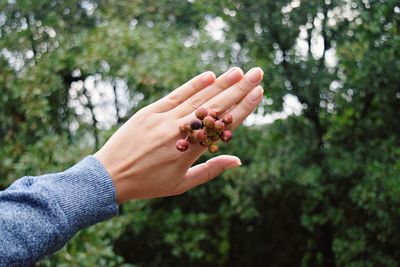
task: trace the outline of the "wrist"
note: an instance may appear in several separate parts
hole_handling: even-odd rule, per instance
[[[120,171],[118,171],[118,162],[117,164],[118,159],[114,159],[114,160],[107,157],[106,158],[106,153],[101,150],[97,151],[93,156],[103,167],[108,174],[113,185],[115,192],[115,197],[117,204],[121,204],[129,200],[127,197],[127,192],[126,187],[128,186],[124,185],[125,181],[120,174]]]

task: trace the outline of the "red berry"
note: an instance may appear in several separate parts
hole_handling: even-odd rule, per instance
[[[215,111],[211,111],[207,114],[210,116],[214,118],[214,119],[218,119],[218,113]]]
[[[210,116],[206,116],[203,120],[203,123],[207,128],[212,129],[214,128],[215,120],[214,118]]]
[[[223,131],[220,137],[222,141],[226,143],[230,141],[231,140],[233,136],[231,132],[227,130]]]
[[[203,120],[208,114],[208,112],[205,108],[201,107],[197,109],[195,113],[195,115],[199,120]]]
[[[190,125],[189,123],[185,123],[180,126],[179,127],[180,132],[182,133],[186,133],[190,131],[191,129]]]
[[[194,137],[197,142],[204,142],[207,138],[207,132],[205,130],[201,129],[197,130],[195,130],[193,134]]]
[[[214,125],[214,129],[219,132],[223,131],[225,128],[225,124],[221,121],[217,120],[219,121],[216,121]]]
[[[194,136],[194,130],[190,130],[192,131],[189,131],[187,138],[187,139],[189,142],[190,143],[197,143],[197,142]]]
[[[216,144],[212,144],[208,147],[208,151],[213,154],[217,152],[218,152],[219,149],[217,145]]]
[[[232,123],[233,122],[233,118],[231,114],[227,114],[223,117],[222,121],[226,124],[224,125],[228,125]]]
[[[189,147],[189,146],[188,142],[184,139],[181,139],[176,142],[176,147],[179,151],[183,152],[187,150]]]
[[[195,130],[200,129],[202,125],[202,122],[198,119],[193,119],[192,121],[191,119],[190,126],[193,130]]]

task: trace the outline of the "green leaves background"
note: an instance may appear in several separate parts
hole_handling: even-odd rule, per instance
[[[63,170],[100,147],[114,131],[138,109],[166,94],[197,73],[210,69],[218,74],[235,65],[247,69],[257,64],[265,70],[265,98],[256,118],[282,111],[288,93],[300,102],[301,113],[266,124],[254,123],[254,118],[236,132],[234,141],[221,152],[238,155],[244,164],[241,168],[228,171],[211,183],[178,197],[132,202],[121,207],[121,216],[82,231],[59,252],[39,262],[38,266],[354,266],[399,266],[399,261],[400,121],[398,114],[400,107],[400,6],[396,0],[259,1],[112,1],[31,1],[9,0],[0,2],[0,186],[3,190],[14,180],[25,175],[36,175]]]

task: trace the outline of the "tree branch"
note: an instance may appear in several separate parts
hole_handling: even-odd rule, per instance
[[[117,118],[117,124],[121,124],[122,123],[122,119],[120,115],[120,113],[118,99],[116,84],[116,81],[114,77],[111,81],[111,83],[114,95],[114,102],[115,110]]]
[[[97,126],[98,126],[98,122],[95,116],[94,111],[94,107],[90,98],[87,90],[85,86],[83,88],[83,94],[87,99],[87,105],[86,105],[89,110],[90,111],[93,123],[92,124],[93,135],[95,139],[95,144],[94,149],[97,150],[99,149],[99,132]]]

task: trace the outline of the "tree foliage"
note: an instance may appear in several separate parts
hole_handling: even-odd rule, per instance
[[[211,183],[178,197],[132,202],[121,207],[121,216],[82,231],[62,250],[37,264],[45,266],[379,266],[399,266],[400,231],[398,224],[400,217],[400,117],[400,4],[394,0],[344,0],[307,1],[293,0],[190,1],[64,0],[44,1],[9,0],[0,2],[0,187],[4,188],[19,177],[62,170],[99,148],[115,129],[140,108],[164,95],[200,71],[210,69],[220,73],[234,64],[246,68],[259,64],[265,71],[264,84],[266,95],[256,117],[276,115],[284,109],[286,96],[297,99],[301,108],[300,113],[266,124],[249,124],[239,129],[233,142],[221,152],[238,155],[244,164],[241,168],[229,171]]]

